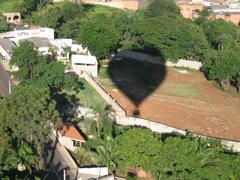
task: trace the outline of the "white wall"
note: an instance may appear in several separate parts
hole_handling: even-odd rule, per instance
[[[4,48],[3,50],[2,46],[0,46],[0,54],[3,56],[4,60],[10,60],[11,58],[10,54],[8,54],[8,53]]]
[[[99,167],[94,168],[79,168],[78,170],[79,174],[86,174],[98,176],[104,176],[108,175],[108,168],[106,167]]]
[[[111,106],[112,110],[118,115],[125,116],[126,112],[125,111],[117,102],[117,101],[112,98],[111,95],[106,92],[92,77],[88,74],[83,72],[82,76],[80,77],[82,77],[96,90],[99,94],[107,103],[107,104]]]
[[[174,63],[170,61],[168,61],[165,63],[160,59],[162,58],[158,56],[154,56],[144,53],[131,51],[125,50],[117,53],[114,57],[119,58],[128,58],[143,62],[145,62],[160,65],[165,65],[171,67],[186,67],[198,70],[201,68],[202,64],[201,62],[197,61],[192,61],[181,59],[178,60],[178,62]]]
[[[88,50],[87,48],[83,48],[82,45],[76,44],[72,44],[71,47],[71,51],[77,53],[78,53],[82,54],[80,53],[85,54],[91,56],[91,54]]]
[[[40,29],[36,29],[20,30],[12,31],[0,34],[0,38],[10,38],[14,40],[14,41],[27,38],[34,37],[41,37],[50,39],[54,39],[54,29],[48,28],[38,28]]]
[[[80,140],[70,138],[65,136],[61,136],[60,133],[58,137],[59,142],[63,145],[68,149],[72,151],[74,151],[78,149],[79,148],[81,147],[77,147],[73,146],[73,140],[79,141]]]
[[[84,71],[93,76],[93,77],[97,77],[98,71],[98,66],[97,64],[93,65],[84,65],[72,64],[72,68],[75,73],[77,73],[80,77]]]

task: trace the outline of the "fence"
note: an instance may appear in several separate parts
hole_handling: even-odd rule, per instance
[[[143,62],[145,62],[160,65],[165,65],[171,67],[185,67],[194,69],[198,70],[201,68],[202,64],[201,62],[197,61],[192,61],[181,59],[179,59],[179,61],[175,63],[170,61],[167,61],[166,63],[163,61],[162,61],[161,57],[157,56],[154,56],[147,54],[139,52],[130,51],[126,50],[125,50],[117,53],[114,57],[117,58],[128,58]]]

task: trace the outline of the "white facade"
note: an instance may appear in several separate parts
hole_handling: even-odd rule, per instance
[[[78,150],[77,149],[82,147],[82,143],[86,142],[85,141],[81,141],[81,140],[68,137],[64,136],[61,136],[60,132],[58,138],[58,139],[60,143],[66,147],[68,149],[72,151]]]
[[[54,39],[54,29],[48,28],[44,27],[46,28],[29,29],[20,30],[16,30],[0,34],[0,38],[8,38],[14,40],[12,41],[16,41],[22,39],[34,37],[41,37],[43,38]]]
[[[11,55],[0,45],[0,55],[2,56],[3,60],[10,60],[11,59]]]
[[[72,55],[72,68],[74,72],[80,76],[81,76],[83,72],[86,72],[94,77],[97,77],[98,71],[98,64],[97,60],[95,56],[81,55]]]
[[[71,47],[71,52],[78,54],[87,55],[91,56],[91,54],[88,50],[88,49],[83,47],[82,45],[76,44],[72,44]]]

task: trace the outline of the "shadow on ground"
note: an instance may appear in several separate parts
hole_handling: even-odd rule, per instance
[[[108,67],[108,73],[110,76],[111,80],[117,88],[125,94],[131,102],[135,105],[135,109],[132,113],[133,116],[139,116],[141,112],[139,112],[138,108],[142,102],[156,90],[163,82],[166,76],[167,72],[164,59],[157,59],[156,56],[152,56],[145,54],[146,56],[140,54],[136,54],[129,52],[124,52],[121,57],[121,52],[115,55],[111,60]],[[161,65],[153,64],[152,60],[161,61]],[[148,61],[151,58],[152,61]]]

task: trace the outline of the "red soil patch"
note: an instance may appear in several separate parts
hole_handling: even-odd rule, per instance
[[[218,89],[212,85],[212,82],[207,81],[201,72],[192,72],[189,74],[183,74],[169,69],[167,75],[163,83],[186,83],[190,83],[199,90],[200,95],[195,97],[180,97],[163,94],[161,90],[161,86],[141,103],[138,108],[141,118],[147,119],[181,129],[214,137],[240,141],[240,97],[233,97]],[[132,116],[132,114],[136,109],[133,103],[121,91],[105,86],[102,87],[111,94],[126,111],[129,116]]]

